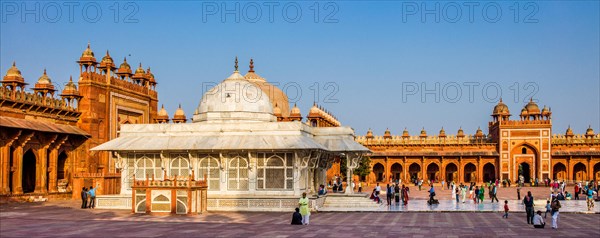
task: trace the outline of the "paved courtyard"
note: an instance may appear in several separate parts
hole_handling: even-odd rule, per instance
[[[158,216],[138,215],[122,210],[101,210],[79,209],[76,201],[54,201],[41,204],[4,204],[0,206],[0,237],[54,237],[58,236],[75,237],[247,237],[394,237],[402,236],[419,237],[476,237],[505,236],[546,237],[600,237],[600,214],[578,214],[566,213],[560,215],[559,229],[535,229],[525,223],[524,213],[514,213],[507,219],[501,219],[501,213],[343,213],[313,213],[310,226],[289,226],[291,213],[211,213],[194,216]]]

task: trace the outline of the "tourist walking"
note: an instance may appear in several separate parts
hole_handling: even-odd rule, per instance
[[[362,192],[362,181],[359,181],[358,187],[358,191],[359,193]]]
[[[492,188],[492,193],[491,191],[492,199],[491,197],[492,201],[491,202],[493,203],[495,198],[496,202],[499,202],[497,196],[497,187],[495,184]]]
[[[547,202],[546,207],[545,205],[546,210],[544,214],[544,218],[547,218],[547,213],[551,213],[552,216],[552,209],[550,200],[547,200]]]
[[[507,219],[508,217],[509,208],[508,206],[508,202],[509,201],[505,200],[504,208],[505,214],[504,213],[503,218]]]
[[[485,190],[483,185],[482,185],[479,191],[479,202],[482,203],[483,203],[485,195]]]
[[[527,194],[523,200],[523,204],[525,205],[527,217],[527,222],[528,224],[532,224],[533,223],[533,219],[534,213],[533,214],[534,204],[533,197],[530,190]],[[540,215],[541,215],[541,211],[538,211]]]
[[[391,186],[389,185],[391,184],[387,184],[386,192],[387,204],[389,206],[390,206],[392,202],[393,190]]]
[[[538,210],[536,215],[534,216],[532,220],[533,220],[533,224],[534,228],[544,228],[545,224],[544,218],[541,215],[542,212]]]
[[[579,200],[579,195],[580,189],[577,183],[576,183],[574,187],[574,200]]]
[[[556,197],[552,202],[551,208],[552,210],[552,228],[554,229],[558,229],[559,210],[561,207],[561,205],[558,199]]]
[[[418,181],[419,192],[420,190],[421,192],[421,188],[422,186],[423,180],[422,179]]]
[[[518,196],[517,200],[521,200],[520,197],[520,193],[521,187],[519,183],[517,186],[517,196]]]
[[[82,203],[81,208],[87,208],[87,189],[88,188],[84,187],[82,189],[81,195]]]
[[[594,193],[593,183],[590,183],[586,188],[588,189],[586,190],[587,196],[587,203],[588,211],[592,211],[594,207],[594,201],[593,197]]]
[[[479,203],[479,187],[477,186],[475,186],[475,189],[473,195],[473,199],[475,203]]]
[[[454,187],[455,192],[454,190],[454,192],[456,200],[457,205],[459,202],[459,188],[455,186]]]
[[[302,223],[303,225],[307,225],[309,224],[310,210],[308,204],[309,204],[309,200],[306,196],[306,192],[302,193],[302,198],[299,199],[299,205],[300,213],[302,217]]]
[[[460,186],[461,190],[462,203],[465,203],[466,195],[466,189],[467,191],[466,185],[461,184]]]
[[[404,187],[404,186],[403,184],[403,188],[402,191],[403,189],[402,195],[403,193],[403,199],[404,205],[407,205],[409,200],[409,187]]]
[[[394,188],[394,195],[395,203],[399,203],[400,201],[400,188],[398,184],[396,184]]]

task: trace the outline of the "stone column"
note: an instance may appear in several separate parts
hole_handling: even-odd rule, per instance
[[[2,173],[0,179],[0,194],[9,194],[10,192],[9,179],[10,169],[11,165],[9,164],[11,156],[10,153],[10,144],[3,141],[4,146],[0,148],[0,171],[2,171]]]
[[[354,169],[358,167],[359,161],[361,159],[361,155],[357,153],[349,153],[346,155],[347,173],[347,185],[346,189],[345,194],[353,194],[354,192],[353,188],[352,187],[352,177]]]
[[[16,148],[13,152],[13,165],[11,166],[11,170],[13,173],[12,178],[12,182],[13,194],[21,194],[23,193],[22,186],[22,173],[23,153],[23,149],[22,145]]]
[[[50,164],[48,166],[48,192],[57,192],[57,172],[58,168],[57,163],[58,152],[57,149],[51,149],[49,155],[49,160]]]

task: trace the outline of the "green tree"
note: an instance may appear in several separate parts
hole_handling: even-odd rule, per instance
[[[359,176],[359,178],[365,177],[369,175],[371,172],[371,167],[370,163],[371,163],[370,157],[364,156],[366,157],[363,157],[359,164],[359,166],[354,170],[353,174]]]

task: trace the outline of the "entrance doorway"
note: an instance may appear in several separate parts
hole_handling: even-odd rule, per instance
[[[561,163],[558,163],[553,166],[553,178],[551,179],[558,180],[563,180],[567,179],[566,167],[565,165]]]
[[[398,180],[401,179],[402,170],[402,166],[398,163],[394,163],[391,168],[391,172],[394,180]]]
[[[495,182],[496,177],[495,174],[495,168],[493,164],[489,163],[487,163],[483,168],[483,176],[484,182],[491,182],[489,181]]]
[[[468,163],[464,168],[464,181],[467,182],[476,182],[476,167],[474,164],[470,163]]]
[[[587,176],[586,167],[585,165],[581,163],[577,163],[573,168],[573,179],[577,181],[583,181],[587,180]]]
[[[375,164],[373,168],[373,172],[375,173],[377,183],[378,182],[380,182],[384,180],[383,175],[384,177],[384,166],[382,164],[378,163],[376,164]]]
[[[521,163],[519,166],[519,171],[518,173],[520,178],[522,176],[523,181],[522,182],[526,183],[530,183],[531,181],[531,169],[529,164],[527,163]]]
[[[409,174],[412,182],[413,181],[416,179],[420,179],[421,177],[421,168],[419,164],[415,163],[414,163],[410,165],[409,170]]]
[[[427,178],[430,182],[431,181],[437,182],[439,178],[439,167],[437,164],[433,163],[432,163],[427,166]]]
[[[457,167],[455,164],[451,163],[446,166],[446,180],[447,182],[451,182],[455,180],[455,178],[458,179],[457,174]],[[457,180],[456,182],[458,182]]]
[[[36,177],[36,158],[32,150],[28,150],[24,155],[23,157],[22,176],[22,185],[23,193],[31,193],[35,191]]]

